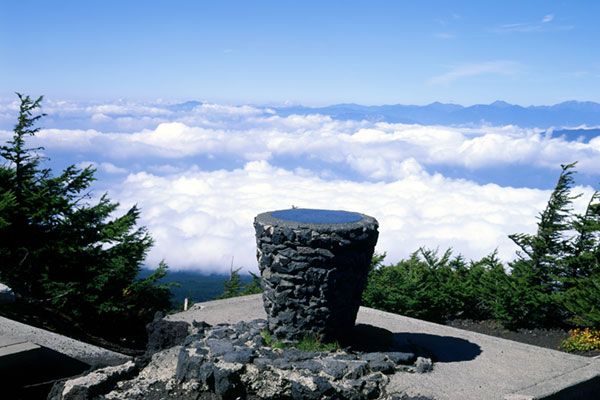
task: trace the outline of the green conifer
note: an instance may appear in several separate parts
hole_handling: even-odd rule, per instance
[[[50,169],[41,167],[43,159],[39,154],[40,148],[26,148],[26,141],[40,130],[34,125],[44,114],[34,114],[41,105],[43,97],[33,100],[28,96],[17,94],[21,102],[18,120],[12,140],[0,147],[0,155],[5,161],[0,167],[0,279],[14,290],[20,300],[46,304],[77,320],[88,329],[94,329],[97,333],[110,330],[118,323],[122,328],[131,327],[143,332],[145,323],[151,319],[156,310],[168,310],[170,293],[166,286],[156,284],[166,273],[167,266],[163,262],[150,277],[143,280],[136,279],[152,241],[145,227],[135,227],[141,211],[135,205],[122,216],[111,219],[118,206],[104,194],[96,204],[92,203],[89,191],[95,171],[91,166],[81,169],[71,165],[55,177]]]

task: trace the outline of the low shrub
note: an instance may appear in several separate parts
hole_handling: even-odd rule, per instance
[[[586,328],[584,329],[574,329],[569,331],[570,336],[562,342],[560,349],[565,352],[584,351],[589,351],[598,350],[600,347],[600,331],[594,329]]]
[[[279,341],[273,341],[273,340],[269,331],[265,329],[262,329],[261,334],[267,345],[275,349],[292,348],[304,351],[324,351],[339,350],[341,347],[337,341],[328,343],[322,341],[322,336],[318,334],[306,334],[300,343],[283,343]]]

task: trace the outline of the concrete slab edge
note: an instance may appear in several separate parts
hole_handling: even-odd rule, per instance
[[[4,357],[19,353],[37,350],[41,347],[31,342],[23,342],[17,343],[7,346],[0,347],[0,360]]]
[[[600,391],[600,375],[598,367],[598,361],[591,359],[593,362],[581,368],[567,372],[552,379],[543,381],[531,386],[506,395],[504,400],[558,400],[588,398],[594,398],[594,394],[597,396]]]
[[[132,359],[132,357],[93,345],[76,340],[62,335],[15,321],[4,317],[0,317],[0,335],[5,335],[18,337],[23,340],[48,348],[92,366],[103,365],[119,365]]]

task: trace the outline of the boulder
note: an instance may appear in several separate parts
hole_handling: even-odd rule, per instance
[[[10,303],[15,301],[15,295],[11,288],[4,284],[0,283],[0,304],[6,303]]]
[[[54,385],[48,396],[48,400],[73,400],[90,399],[113,388],[119,380],[130,377],[136,370],[136,366],[133,361],[129,361],[121,365],[102,368],[72,379]]]
[[[158,351],[182,344],[189,335],[190,326],[187,322],[179,321],[169,321],[164,319],[162,312],[157,312],[154,317],[154,321],[146,325],[148,340],[146,348],[148,357],[150,356]]]

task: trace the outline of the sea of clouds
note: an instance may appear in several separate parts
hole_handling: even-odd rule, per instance
[[[507,236],[513,233],[534,233],[538,216],[545,206],[552,190],[522,177],[541,174],[556,182],[561,164],[578,161],[577,170],[600,181],[600,136],[586,142],[551,136],[553,132],[509,126],[472,125],[460,127],[411,125],[334,119],[318,114],[279,116],[274,108],[193,103],[182,106],[128,102],[92,103],[45,101],[43,111],[48,114],[39,124],[44,127],[31,142],[31,146],[42,146],[52,168],[59,169],[71,164],[96,166],[98,179],[93,188],[96,199],[106,190],[110,198],[121,203],[120,213],[136,203],[142,210],[140,224],[147,226],[156,242],[146,261],[152,269],[163,258],[171,268],[215,272],[229,272],[231,260],[245,270],[257,272],[253,217],[265,211],[295,207],[341,209],[360,212],[376,217],[380,224],[380,235],[376,250],[387,253],[386,262],[397,262],[423,246],[443,250],[450,247],[468,259],[478,259],[496,250],[502,260],[514,260],[516,247]],[[16,120],[18,102],[0,101],[0,142],[9,140]],[[575,202],[575,210],[583,210],[594,189],[589,186],[577,186],[573,192],[585,194]],[[493,180],[502,171],[501,185]]]

